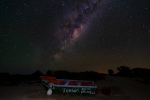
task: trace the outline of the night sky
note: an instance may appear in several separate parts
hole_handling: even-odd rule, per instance
[[[107,69],[112,69],[116,72],[117,67],[122,66],[127,66],[131,68],[139,67],[144,68],[150,68],[150,0],[1,0],[0,3],[0,72],[8,72],[12,74],[31,74],[37,70],[41,70],[44,74],[48,70],[65,70],[74,72],[83,71],[95,71],[103,73],[107,73]]]

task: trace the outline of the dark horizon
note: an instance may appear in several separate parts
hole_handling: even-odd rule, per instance
[[[114,70],[110,68],[106,70],[108,71],[104,72],[100,72],[92,70],[86,71],[75,71],[61,70],[62,69],[59,70],[49,69],[45,71],[39,70],[39,69],[32,72],[26,73],[24,73],[20,71],[20,73],[13,73],[5,71],[4,72],[0,72],[0,74],[4,74],[5,72],[5,74],[14,75],[31,75],[37,72],[39,72],[44,75],[45,75],[50,71],[52,73],[54,73],[58,71],[62,71],[72,73],[80,73],[84,72],[82,73],[87,72],[93,72],[101,74],[115,74],[113,75],[117,74],[116,75],[122,72],[123,71],[123,73],[126,75],[124,76],[128,76],[129,72],[130,74],[134,74],[134,73],[138,76],[139,74],[139,77],[141,73],[143,76],[144,72],[146,75],[146,73],[150,73],[150,68],[142,68],[138,67],[134,68],[131,68],[127,66],[120,66],[118,67],[117,66],[115,70]],[[121,70],[117,68],[122,68],[121,69],[122,71],[120,71]],[[147,78],[149,76],[148,74]]]

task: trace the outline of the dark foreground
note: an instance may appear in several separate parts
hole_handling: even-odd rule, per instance
[[[0,96],[1,100],[149,100],[150,98],[150,85],[148,84],[138,82],[133,79],[125,78],[118,77],[106,76],[106,80],[100,80],[96,82],[96,84],[98,87],[99,88],[95,96],[94,97],[86,96],[75,96],[77,95],[72,96],[68,94],[66,95],[52,94],[51,96],[47,96],[46,93],[46,92],[41,84],[21,84],[17,86],[0,86]],[[111,90],[111,95],[107,96],[102,94],[101,89],[101,88],[105,86],[109,86]]]

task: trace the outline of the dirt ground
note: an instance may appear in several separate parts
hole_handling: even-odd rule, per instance
[[[124,82],[124,81],[120,81],[122,78],[121,79],[119,78],[107,76],[106,79],[107,80],[101,80],[96,82],[97,87],[98,85],[98,90],[95,96],[89,97],[91,96],[78,96],[74,95],[72,96],[68,94],[66,95],[52,94],[51,96],[47,96],[46,93],[46,92],[41,84],[35,85],[36,84],[28,85],[24,85],[22,84],[18,86],[0,86],[0,100],[135,100],[134,94],[133,96],[127,93],[130,89],[127,90],[125,89],[128,84]],[[101,88],[105,86],[109,86],[111,90],[111,95],[107,96],[108,95],[103,95],[101,91]],[[146,97],[146,99],[140,99],[143,100],[149,100],[149,98],[150,97]],[[150,90],[145,92],[147,93],[148,96],[149,96]],[[128,79],[122,79],[124,80],[130,81]],[[138,100],[138,94],[136,97],[137,99]],[[119,82],[123,82],[123,83],[117,83]],[[122,85],[117,85],[119,84],[122,84]],[[123,84],[125,83],[125,85],[124,86]],[[129,83],[132,85],[130,82]]]

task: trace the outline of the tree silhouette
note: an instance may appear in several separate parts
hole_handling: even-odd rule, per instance
[[[133,75],[137,77],[138,75],[138,77],[141,76],[145,77],[150,76],[150,69],[142,68],[133,68],[132,71]]]
[[[65,79],[69,79],[70,77],[70,72],[63,70],[58,70],[54,72],[54,76],[57,78],[59,78],[62,79],[60,78]]]
[[[47,76],[52,76],[52,71],[50,70],[49,69],[46,73]]]
[[[45,75],[39,70],[38,70],[33,73],[32,74],[33,78],[35,79],[39,79],[39,76]]]
[[[11,75],[7,72],[3,72],[2,74],[1,72],[1,76],[5,77],[9,77]]]
[[[114,71],[112,69],[108,69],[108,74],[110,75],[114,74]]]
[[[118,74],[124,76],[130,76],[131,72],[131,69],[129,67],[125,66],[119,66],[121,67],[117,67],[118,72],[119,70]]]

